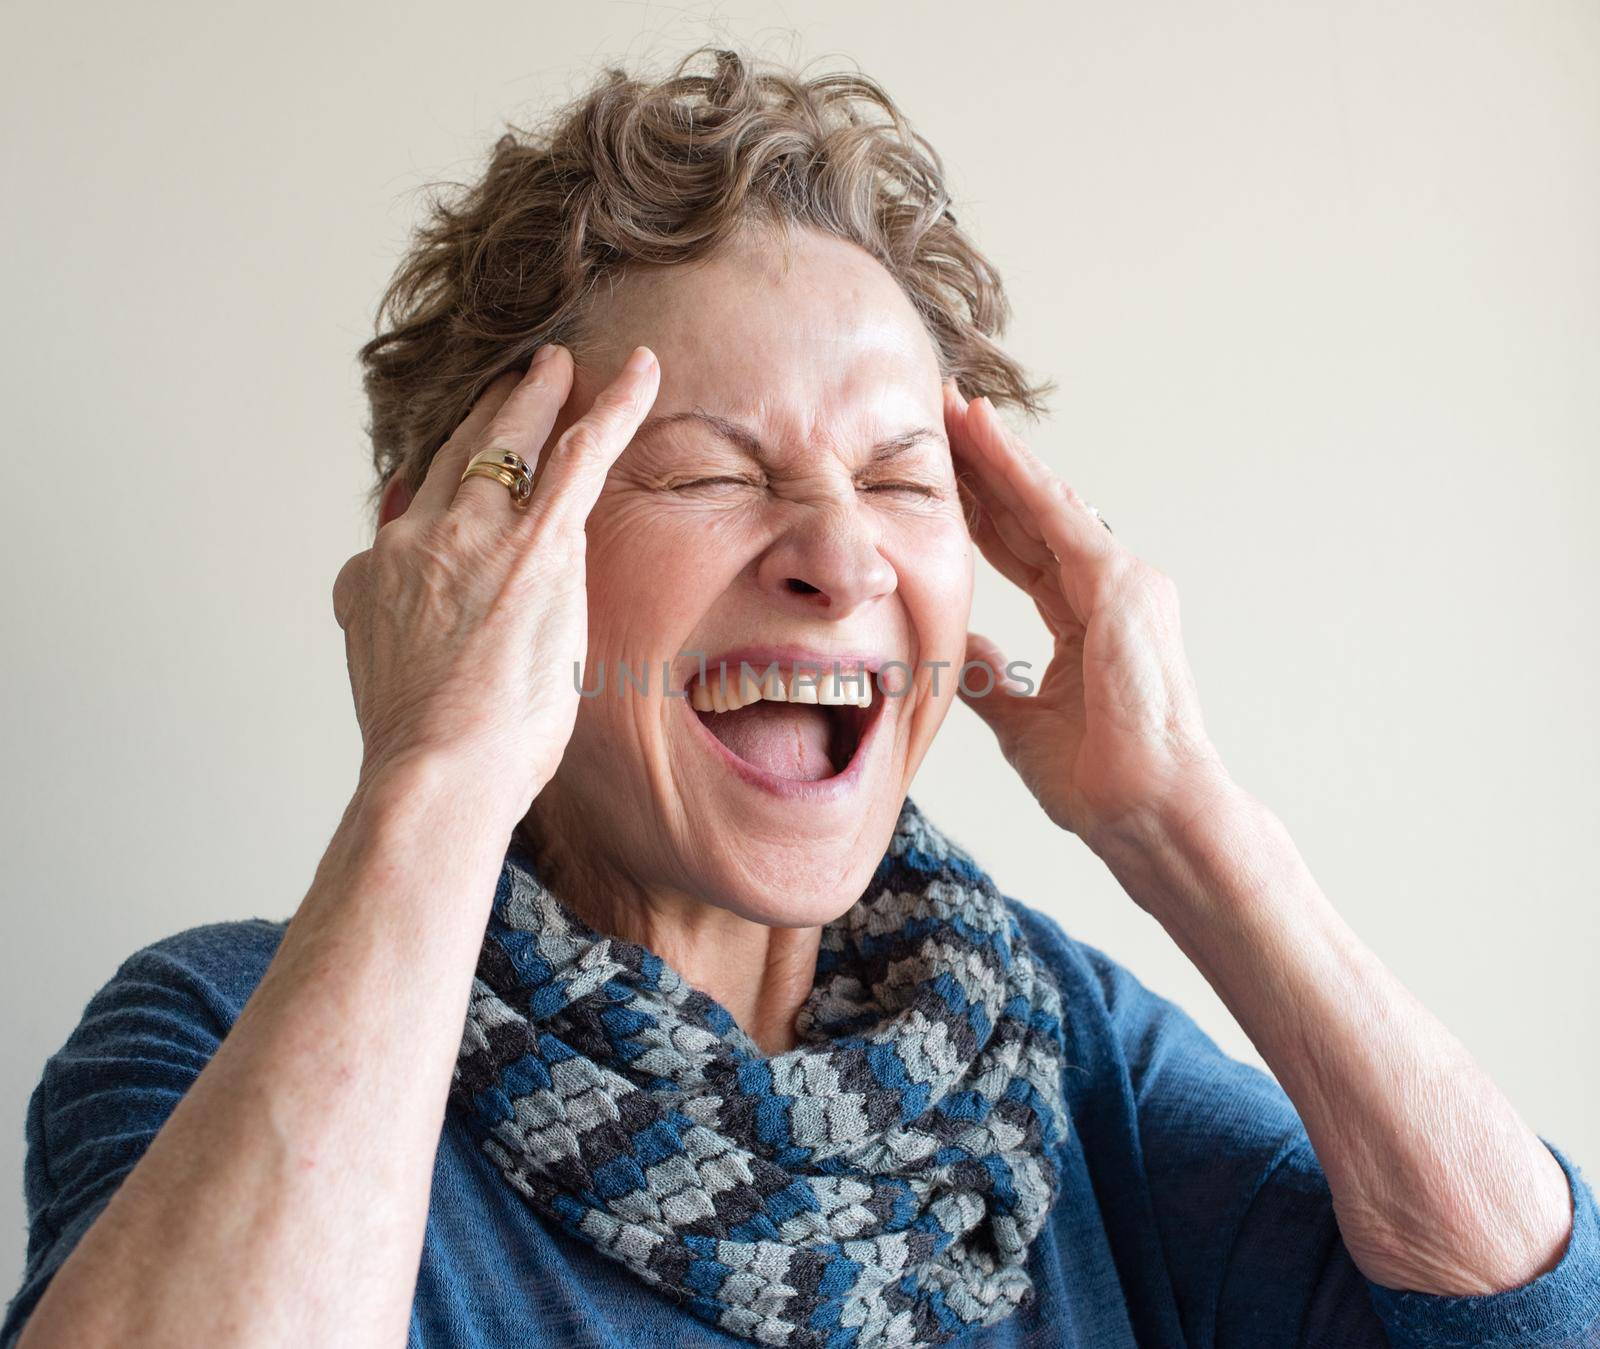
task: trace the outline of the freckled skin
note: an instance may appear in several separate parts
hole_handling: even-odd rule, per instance
[[[785,256],[773,241],[744,241],[703,264],[652,269],[625,277],[594,311],[588,328],[605,346],[584,352],[573,392],[547,444],[578,418],[636,344],[647,344],[660,358],[661,384],[651,415],[700,408],[750,429],[774,457],[768,471],[700,423],[681,423],[635,439],[614,466],[588,522],[589,688],[604,668],[606,694],[582,700],[569,748],[526,822],[564,886],[598,917],[699,969],[708,988],[732,978],[711,966],[709,948],[755,983],[776,965],[809,987],[817,930],[857,900],[888,843],[901,801],[954,695],[972,597],[974,550],[954,484],[935,345],[889,272],[852,243],[801,231]],[[745,642],[802,643],[825,651],[874,650],[919,670],[913,693],[890,699],[857,806],[787,803],[738,781],[700,742],[681,701],[661,697],[661,663],[685,651],[718,652]],[[932,441],[873,467],[870,447],[917,426],[932,430]],[[650,696],[614,693],[620,663],[650,668]],[[935,696],[923,661],[949,661]]]

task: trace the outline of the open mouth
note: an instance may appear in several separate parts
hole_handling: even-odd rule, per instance
[[[687,690],[691,708],[710,732],[735,758],[761,772],[796,782],[819,782],[847,772],[880,712],[883,699],[870,668],[818,667],[798,664],[748,662],[733,668],[707,667],[704,678],[691,681]]]

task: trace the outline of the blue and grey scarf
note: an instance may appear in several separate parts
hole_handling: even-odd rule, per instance
[[[1034,1296],[1026,1256],[1059,1191],[1057,1155],[1066,1135],[1060,991],[990,878],[906,799],[889,849],[859,902],[823,929],[814,986],[796,1017],[797,1048],[767,1057],[717,1000],[695,989],[647,947],[596,933],[540,883],[519,844],[507,856],[477,970],[450,1103],[469,1117],[497,1168],[537,1211],[724,1331],[760,1344],[843,1347],[934,1345],[1002,1319]]]

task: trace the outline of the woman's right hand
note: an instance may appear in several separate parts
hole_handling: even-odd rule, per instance
[[[574,728],[579,696],[572,672],[585,661],[587,640],[586,522],[611,466],[634,435],[659,389],[659,365],[643,346],[539,461],[538,456],[572,389],[575,363],[566,348],[552,344],[541,349],[525,376],[510,371],[490,385],[431,463],[425,481],[401,516],[379,527],[373,546],[347,561],[333,585],[334,614],[346,635],[347,660],[364,747],[361,779],[365,786],[404,766],[443,764],[460,773],[515,825],[553,774]],[[473,454],[490,448],[516,450],[535,470],[535,489],[525,509],[517,509],[507,488],[490,477],[460,477]]]

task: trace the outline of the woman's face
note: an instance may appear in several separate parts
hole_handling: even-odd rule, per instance
[[[858,898],[889,841],[901,801],[955,691],[971,602],[974,552],[954,483],[935,348],[908,300],[886,270],[856,245],[805,230],[788,247],[751,237],[705,263],[633,271],[593,309],[587,329],[605,343],[586,357],[552,439],[581,414],[637,343],[649,345],[661,360],[661,388],[645,424],[613,468],[588,523],[589,646],[584,688],[574,733],[557,775],[536,800],[531,823],[559,859],[580,858],[583,870],[702,899],[767,925],[806,926],[829,922]],[[834,659],[880,667],[866,711],[761,699],[730,713],[694,709],[703,659],[709,684],[727,659],[727,689],[739,694],[742,659],[761,677],[776,659],[778,679],[792,689],[796,660],[830,675]]]

